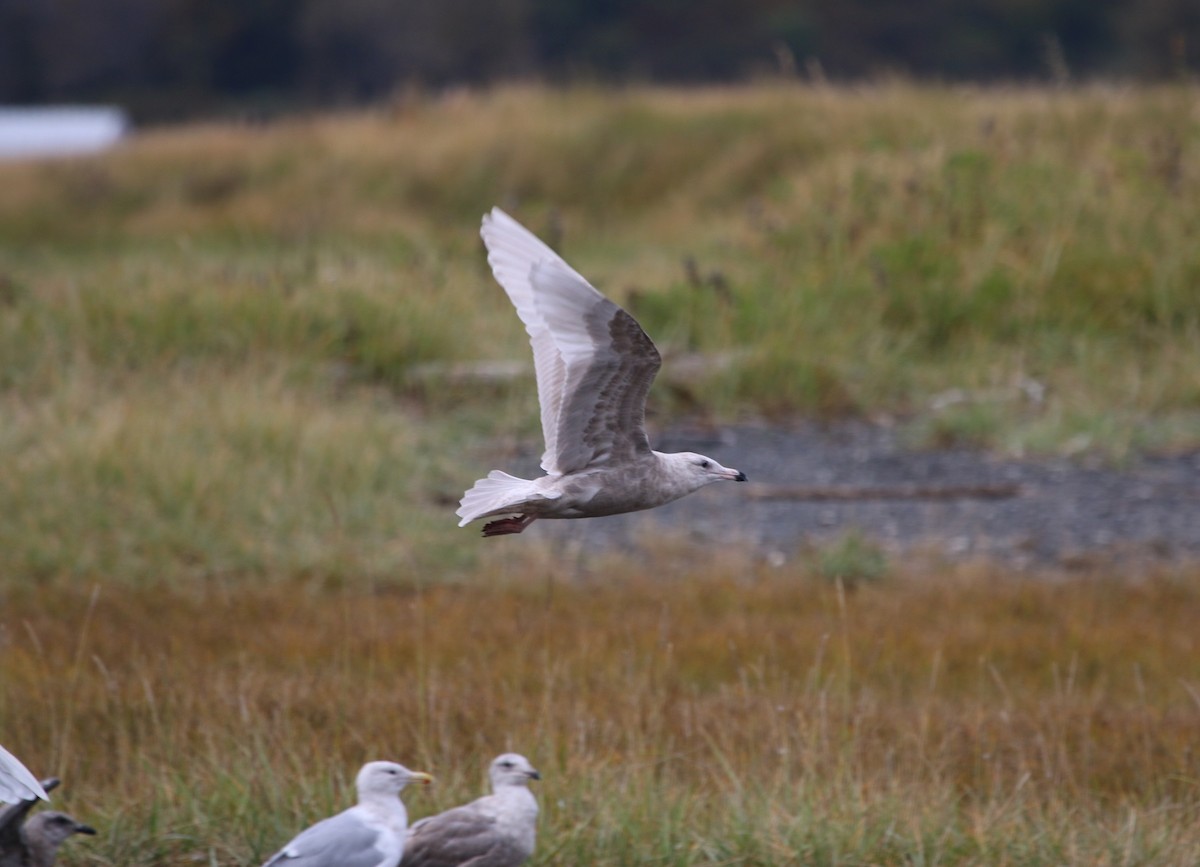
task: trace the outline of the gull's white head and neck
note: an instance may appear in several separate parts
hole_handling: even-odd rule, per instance
[[[541,780],[540,774],[525,757],[514,753],[507,753],[497,757],[490,766],[489,775],[494,793],[490,799],[496,820],[525,858],[532,853],[536,843],[536,823],[538,812],[537,802],[527,785],[533,780]]]
[[[489,776],[494,790],[497,791],[505,787],[527,787],[530,780],[541,780],[540,774],[525,757],[514,753],[506,753],[496,758],[492,763],[489,769]]]
[[[433,779],[429,774],[410,770],[398,763],[386,761],[373,761],[364,765],[357,775],[356,784],[360,806],[389,817],[401,818],[404,825],[407,821],[407,814],[403,804],[398,797],[401,791],[410,783],[430,784]]]
[[[674,499],[684,496],[712,483],[722,481],[746,481],[746,475],[738,470],[725,467],[713,459],[694,452],[664,453],[652,452],[658,459],[662,468],[664,481],[668,482]]]

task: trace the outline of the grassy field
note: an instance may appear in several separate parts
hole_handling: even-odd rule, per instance
[[[488,272],[476,230],[481,213],[497,202],[558,242],[574,264],[637,314],[669,358],[692,352],[726,360],[698,378],[662,382],[651,397],[655,425],[684,414],[721,419],[859,415],[900,419],[916,441],[977,443],[1012,451],[1100,452],[1117,459],[1134,451],[1200,445],[1200,96],[1194,87],[1060,91],[920,89],[898,85],[848,90],[775,87],[685,91],[502,90],[491,94],[402,99],[376,112],[241,126],[219,125],[147,132],[112,154],[84,161],[0,166],[0,448],[16,457],[0,476],[0,549],[5,572],[37,580],[88,577],[135,582],[194,575],[386,577],[413,563],[443,569],[467,560],[445,507],[505,449],[538,438],[535,396],[527,378],[506,387],[430,380],[428,364],[529,358],[522,327]]]
[[[602,563],[603,582],[563,583],[537,555],[497,554],[485,582],[330,590],[303,585],[69,588],[51,595],[27,585],[7,593],[0,688],[4,738],[33,764],[65,777],[60,804],[102,829],[100,837],[72,843],[70,863],[123,865],[256,864],[303,825],[348,803],[352,775],[362,761],[387,755],[438,775],[437,786],[405,795],[414,817],[479,795],[486,762],[509,748],[527,753],[544,774],[539,864],[714,864],[1195,865],[1200,859],[1200,634],[1200,573],[1167,572],[1136,582],[1096,574],[1056,581],[1019,578],[987,569],[900,570],[852,592],[800,568],[774,570],[731,559],[706,564],[664,551],[658,559]]]
[[[439,775],[439,787],[407,798],[417,816],[476,794],[486,761],[508,747],[528,754],[546,775],[539,864],[1194,864],[1199,861],[1200,573],[1192,566],[1152,575],[1015,576],[993,568],[876,562],[852,593],[831,582],[847,552],[768,570],[751,551],[698,556],[666,539],[634,558],[589,562],[586,582],[554,563],[535,535],[497,542],[454,527],[453,503],[474,478],[539,437],[531,377],[498,384],[441,377],[445,364],[528,358],[522,328],[488,271],[477,235],[479,215],[497,203],[555,241],[576,267],[637,314],[669,359],[653,398],[652,421],[890,417],[925,444],[964,442],[1015,452],[1128,454],[1200,446],[1200,97],[1198,89],[973,90],[889,85],[849,89],[777,86],[679,91],[510,88],[482,94],[406,95],[374,112],[148,131],[102,158],[0,166],[0,741],[40,771],[65,777],[60,802],[103,833],[71,844],[67,862],[122,865],[253,864],[311,820],[344,804],[358,763],[386,755]],[[671,378],[670,364],[689,353],[714,361],[696,378]]]

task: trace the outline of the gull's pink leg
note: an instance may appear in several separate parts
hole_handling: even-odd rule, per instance
[[[483,528],[482,535],[488,537],[520,533],[533,522],[536,518],[530,515],[521,515],[514,517],[503,518],[487,523]]]

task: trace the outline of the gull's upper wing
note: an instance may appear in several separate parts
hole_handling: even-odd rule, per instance
[[[265,863],[262,867],[378,867],[385,862],[386,851],[378,845],[381,834],[379,830],[365,823],[357,814],[355,807],[344,812],[321,821],[303,831]]]
[[[505,836],[497,831],[495,819],[467,804],[422,820],[410,828],[402,865],[406,867],[504,867],[525,860]]]
[[[501,210],[495,209],[484,217],[481,233],[489,252],[488,260],[496,277],[512,301],[529,334],[533,350],[545,446],[541,467],[548,473],[568,473],[611,460],[621,461],[650,451],[644,428],[644,403],[651,384],[662,363],[658,351],[633,317],[602,295],[545,244]]]
[[[49,800],[45,791],[35,776],[14,756],[2,747],[0,747],[0,803],[14,803],[25,800],[40,799]]]

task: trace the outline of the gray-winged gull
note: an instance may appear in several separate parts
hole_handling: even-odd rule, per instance
[[[526,758],[509,752],[496,758],[488,769],[494,793],[467,804],[419,821],[412,826],[403,860],[405,867],[457,867],[462,864],[474,867],[516,867],[531,855],[535,844],[538,804],[527,786],[530,780],[541,778]]]
[[[520,533],[537,518],[580,518],[618,514],[661,506],[719,480],[746,481],[746,474],[695,453],[661,453],[651,449],[644,427],[645,399],[662,362],[656,347],[633,317],[594,288],[549,247],[499,208],[483,216],[481,232],[493,273],[510,298],[529,335],[533,351],[545,449],[540,463],[546,475],[529,481],[495,469],[466,492],[457,511],[461,526],[480,518],[507,516],[484,525],[484,537]]]
[[[48,795],[35,776],[13,755],[0,745],[0,803],[16,803],[23,800],[36,799],[49,800]]]
[[[394,762],[376,761],[365,764],[357,776],[358,804],[303,831],[262,866],[269,867],[395,867],[400,863],[404,849],[408,813],[398,795],[409,782],[429,783],[433,780],[428,774],[412,771]]]

